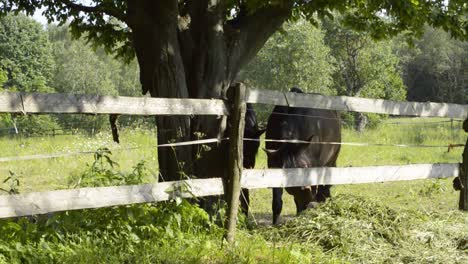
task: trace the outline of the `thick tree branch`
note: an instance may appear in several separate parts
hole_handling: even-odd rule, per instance
[[[124,22],[127,22],[127,16],[123,13],[118,10],[117,9],[110,6],[99,5],[93,6],[87,6],[80,4],[78,4],[72,1],[68,0],[62,0],[61,2],[67,7],[74,11],[79,12],[91,13],[100,14],[106,14],[110,16],[114,17]]]
[[[249,62],[259,51],[264,45],[271,35],[275,33],[288,18],[290,17],[292,9],[292,5],[287,6],[268,6],[260,9],[249,15],[245,15],[245,13],[241,19],[234,19],[226,24],[230,29],[225,27],[225,31],[231,31],[231,38],[232,36],[230,55],[230,68],[232,74],[236,75],[240,68]]]
[[[192,51],[183,50],[184,57],[191,56],[191,63],[187,65],[189,89],[192,97],[203,98],[218,98],[229,85],[229,81],[226,82],[226,77],[228,70],[226,66],[227,55],[226,48],[226,38],[223,28],[226,10],[225,1],[221,0],[199,0],[195,1],[190,1],[187,6],[188,15],[190,19],[190,26],[188,31],[191,35],[191,39],[186,32],[187,38],[192,40]],[[184,43],[183,48],[189,46]]]

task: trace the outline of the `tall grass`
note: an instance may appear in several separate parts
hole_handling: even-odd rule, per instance
[[[155,132],[150,130],[136,129],[129,130],[124,129],[120,131],[121,144],[117,144],[113,142],[110,131],[103,131],[92,137],[85,135],[67,135],[52,137],[14,138],[0,138],[0,148],[3,157],[19,156],[41,154],[64,153],[72,153],[80,151],[88,151],[92,152],[101,147],[106,147],[112,150],[113,158],[118,164],[121,170],[125,172],[130,172],[133,166],[142,160],[145,160],[147,169],[151,172],[144,177],[143,182],[152,182],[156,179],[158,169],[157,160],[157,143]],[[80,174],[84,169],[86,165],[93,163],[93,153],[60,158],[42,159],[6,162],[0,163],[0,180],[6,178],[11,170],[20,177],[21,184],[20,191],[25,192],[63,189],[68,187],[70,177],[74,177]],[[1,187],[5,187],[4,183]]]

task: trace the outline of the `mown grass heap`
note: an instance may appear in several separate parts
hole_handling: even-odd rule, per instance
[[[468,230],[458,229],[463,228],[463,224],[455,224],[457,218],[434,214],[428,215],[415,211],[397,211],[389,207],[360,196],[348,194],[342,194],[332,199],[312,210],[308,210],[293,220],[287,222],[278,228],[274,227],[263,228],[258,231],[266,240],[280,245],[295,244],[301,245],[302,250],[310,251],[312,261],[323,262],[329,256],[340,262],[361,263],[462,263],[468,259]],[[454,221],[454,227],[447,230],[442,229],[446,223],[440,221]]]

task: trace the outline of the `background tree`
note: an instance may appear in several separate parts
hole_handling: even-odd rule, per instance
[[[3,87],[3,86],[7,81],[8,79],[6,71],[5,71],[0,68],[0,92],[4,90]],[[10,123],[11,121],[10,115],[2,114],[0,114],[0,128],[3,128],[5,125]]]
[[[300,20],[292,23],[287,23],[282,31],[276,33],[271,37],[253,60],[242,70],[240,79],[244,81],[250,86],[267,89],[274,89],[284,91],[288,91],[291,87],[296,86],[308,92],[313,92],[331,95],[336,94],[332,87],[333,81],[331,76],[335,69],[333,63],[334,59],[330,54],[330,49],[324,44],[324,35],[321,29],[313,26],[305,20]]]
[[[73,39],[67,26],[50,25],[46,28],[23,14],[10,14],[0,19],[1,36],[2,40],[0,55],[0,86],[8,90],[73,93],[78,94],[93,94],[141,96],[141,86],[138,79],[139,71],[135,60],[125,63],[108,54],[100,47],[94,47],[83,39]],[[50,134],[52,129],[59,129],[57,122],[64,128],[100,129],[108,124],[108,118],[104,116],[62,115],[42,116],[17,116],[16,123],[21,133],[44,134]],[[4,114],[0,121],[0,127],[7,128],[13,127],[13,120],[10,115]],[[121,117],[118,122],[127,124],[131,123],[128,117]],[[141,119],[133,118],[132,122]]]
[[[407,30],[414,33],[420,33],[425,22],[449,30],[455,36],[466,38],[466,18],[464,13],[465,3],[461,1],[450,1],[446,6],[444,1],[409,0],[401,1],[289,1],[285,0],[273,1],[225,1],[221,0],[179,1],[156,1],[150,0],[128,1],[110,1],[106,0],[90,1],[85,5],[81,1],[65,0],[56,1],[46,0],[1,0],[0,5],[1,12],[21,10],[31,14],[39,8],[44,8],[43,14],[51,21],[55,19],[62,23],[69,21],[72,31],[78,36],[85,32],[88,39],[104,46],[106,50],[127,57],[136,54],[140,68],[140,79],[143,94],[148,92],[154,97],[205,98],[224,98],[226,91],[242,67],[250,61],[273,33],[277,31],[284,21],[294,16],[303,15],[314,23],[316,13],[319,17],[332,16],[331,9],[345,14],[344,23],[357,29],[371,32],[371,36],[378,38],[395,34],[402,30]],[[216,137],[220,132],[220,120],[212,117],[159,117],[157,123],[159,131],[158,142],[165,143],[173,139],[187,140],[195,136],[194,132],[201,132],[207,137]],[[195,154],[190,147],[159,151],[159,169],[166,179],[179,179],[180,161],[184,164],[193,164]],[[224,173],[226,155],[215,147],[193,166],[195,174],[210,177],[221,177]],[[182,170],[190,170],[187,166]]]
[[[8,81],[8,79],[7,72],[2,69],[0,69],[0,89],[3,89],[4,84]]]
[[[141,86],[139,80],[139,70],[135,60],[131,60],[126,63],[120,60],[116,60],[113,56],[107,54],[101,47],[92,45],[86,42],[85,38],[73,39],[68,26],[57,26],[52,24],[47,27],[50,41],[53,48],[53,54],[56,65],[54,74],[51,81],[55,86],[57,91],[81,94],[120,95],[123,96],[141,96]]]
[[[53,92],[49,82],[54,66],[54,61],[52,55],[52,51],[47,33],[39,23],[23,14],[15,15],[10,14],[5,16],[0,17],[0,86],[7,90],[14,90],[33,92]],[[55,118],[48,116],[18,116],[7,114],[3,114],[0,118],[0,127],[9,128],[15,126],[19,127],[28,133],[36,133],[40,129],[44,130],[58,128]]]
[[[139,70],[135,60],[131,61],[127,64],[110,56],[100,47],[94,47],[90,44],[86,42],[84,38],[77,39],[73,39],[69,31],[69,27],[63,26],[49,25],[47,29],[53,50],[53,57],[56,64],[51,80],[51,84],[57,92],[79,94],[117,95],[130,96],[141,96],[141,86],[138,79]],[[64,127],[74,127],[98,130],[108,124],[108,116],[61,115],[59,120]]]
[[[3,84],[4,88],[9,89],[17,89],[21,91],[28,91],[47,92],[54,91],[48,85],[54,67],[54,63],[51,46],[46,32],[38,22],[24,15],[7,15],[0,18],[0,69],[7,73],[8,80]]]
[[[103,59],[96,55],[93,49],[83,39],[79,39],[72,41],[67,27],[60,27],[50,26],[48,29],[54,50],[53,55],[57,65],[52,78],[51,78],[57,92],[80,94],[117,95],[118,91],[112,80],[113,77],[117,78],[120,76],[114,76],[111,70],[114,66],[115,62]]]
[[[400,46],[400,51],[405,58],[403,63],[405,84],[408,86],[408,99],[416,101],[425,101],[448,102],[464,104],[468,103],[468,43],[453,39],[446,32],[427,26],[424,34],[421,39],[415,40],[413,48],[406,45]]]
[[[325,19],[324,27],[326,31],[325,41],[331,47],[332,53],[336,61],[337,70],[333,77],[335,89],[339,95],[373,98],[377,98],[397,100],[404,100],[406,96],[406,88],[401,77],[401,72],[399,66],[399,58],[393,53],[391,41],[373,41],[370,34],[356,31],[343,27],[337,20],[333,21],[329,19]],[[368,119],[366,114],[360,113],[354,113],[354,125],[357,130],[361,131],[365,128]]]
[[[239,79],[243,81],[250,87],[287,91],[294,86],[299,87],[305,91],[332,95],[337,93],[332,86],[333,82],[332,75],[335,69],[333,63],[334,59],[330,54],[330,49],[324,43],[324,34],[320,29],[301,19],[301,20],[285,24],[282,30],[276,33],[271,37],[253,60],[241,71]],[[256,106],[258,120],[261,122],[266,122],[273,106],[263,105]]]

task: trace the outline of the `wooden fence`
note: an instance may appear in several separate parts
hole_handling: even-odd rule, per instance
[[[23,93],[0,93],[0,113],[17,113],[30,114],[53,113],[106,114],[152,115],[232,115],[234,120],[230,134],[231,148],[229,158],[231,176],[227,180],[227,195],[229,203],[228,240],[233,240],[240,187],[251,188],[286,187],[323,184],[352,184],[437,178],[458,176],[461,184],[460,209],[468,211],[468,141],[465,147],[463,164],[419,164],[395,166],[383,166],[340,168],[276,169],[252,170],[242,170],[242,152],[243,122],[247,103],[256,103],[348,111],[364,112],[408,116],[443,117],[466,119],[468,115],[468,105],[440,103],[398,102],[386,100],[310,94],[284,93],[276,91],[253,89],[246,90],[242,84],[235,88],[236,93],[235,100],[227,101],[212,99],[171,99],[143,97],[139,98],[111,96]],[[0,218],[14,217],[77,209],[94,208],[169,200],[177,196],[182,197],[219,195],[225,192],[221,178],[213,178],[140,185],[86,188],[0,196]]]

